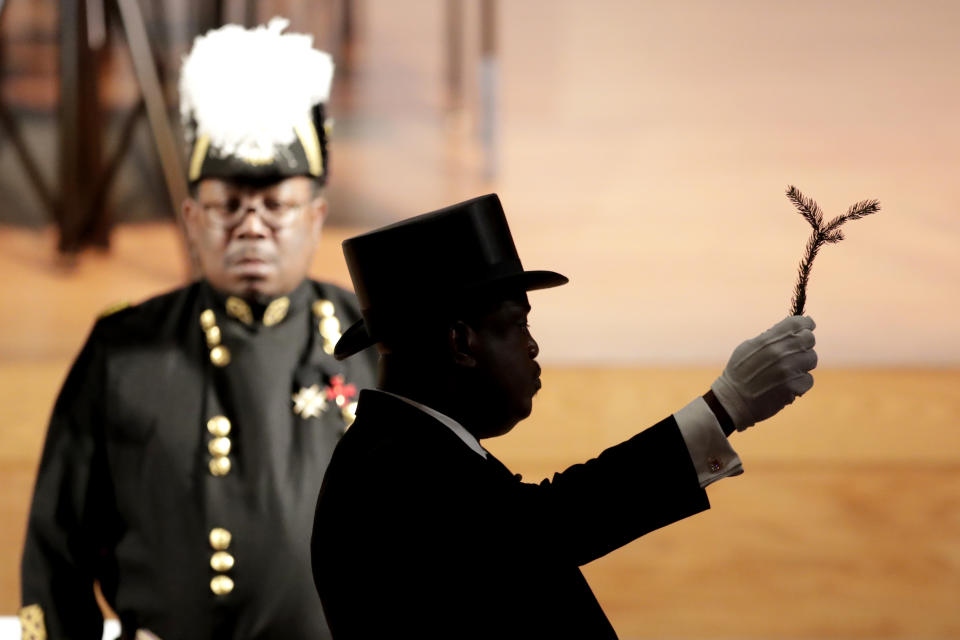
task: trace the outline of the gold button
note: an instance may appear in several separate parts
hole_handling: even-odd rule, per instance
[[[220,344],[221,340],[221,332],[218,326],[215,325],[205,329],[207,346],[210,348],[214,347]]]
[[[336,311],[332,302],[324,299],[321,299],[314,302],[312,306],[313,313],[317,316],[323,318],[332,317]]]
[[[215,456],[226,456],[230,453],[231,447],[231,442],[229,438],[225,437],[218,437],[209,441],[208,445],[208,449],[211,454]]]
[[[209,419],[207,423],[207,429],[212,434],[219,437],[227,436],[231,430],[231,424],[229,419],[222,415],[218,415]]]
[[[229,473],[232,465],[230,459],[225,456],[214,456],[209,463],[209,469],[212,475],[217,476],[223,476]]]
[[[341,411],[346,427],[350,427],[356,418],[357,402],[351,402],[344,406],[343,406]]]
[[[228,548],[232,539],[231,533],[227,530],[220,527],[212,528],[209,534],[209,540],[211,547],[215,550],[224,550]]]
[[[229,571],[235,565],[235,559],[231,554],[225,551],[217,551],[211,556],[210,563],[211,568],[216,571],[221,572]]]
[[[224,367],[228,365],[230,361],[230,352],[225,346],[219,345],[211,349],[210,354],[211,363],[218,367]]]
[[[211,309],[206,309],[201,313],[200,318],[200,322],[201,326],[205,331],[212,327],[216,324],[216,318],[214,313]]]
[[[234,587],[234,582],[229,576],[223,575],[218,575],[211,579],[210,588],[213,593],[217,595],[225,595],[230,593]]]
[[[340,331],[340,321],[335,317],[325,317],[319,321],[319,331],[322,336],[327,337],[331,339],[335,339],[334,336],[339,337]]]
[[[334,352],[336,343],[340,340],[342,334],[338,331],[333,333],[320,333],[324,341],[323,349],[326,353],[331,354]]]

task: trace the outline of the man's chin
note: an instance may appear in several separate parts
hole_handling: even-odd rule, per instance
[[[267,278],[243,277],[235,279],[228,293],[252,302],[265,302],[282,294],[281,293],[275,280]]]
[[[529,417],[532,412],[532,399],[531,402],[522,405],[516,408],[512,415],[504,419],[492,437],[503,435],[511,431],[518,424]]]
[[[513,430],[522,420],[529,416],[529,412],[526,416],[514,418],[502,424],[496,429],[492,431],[489,435],[483,437],[498,437],[506,434]]]

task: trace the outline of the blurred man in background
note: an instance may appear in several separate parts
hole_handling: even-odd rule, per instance
[[[197,638],[325,638],[329,635],[309,569],[309,540],[317,492],[334,446],[353,419],[358,389],[373,384],[372,355],[341,364],[332,355],[342,327],[361,317],[353,294],[307,277],[326,213],[327,139],[324,116],[334,69],[330,56],[313,48],[310,36],[282,33],[287,21],[278,19],[250,31],[232,24],[199,37],[184,62],[180,81],[181,109],[188,141],[191,196],[182,206],[185,228],[204,277],[188,286],[100,317],[72,368],[54,408],[37,479],[22,562],[23,638],[100,638],[103,621],[94,593],[95,582],[120,619],[124,637]]]

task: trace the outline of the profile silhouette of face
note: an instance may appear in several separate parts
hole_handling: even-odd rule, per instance
[[[525,291],[510,293],[491,309],[469,323],[472,329],[470,352],[474,360],[471,380],[481,400],[478,404],[483,415],[484,432],[476,434],[478,438],[493,437],[506,433],[520,421],[529,416],[532,410],[532,399],[541,386],[540,378],[541,368],[535,360],[539,353],[539,346],[531,334],[528,322],[528,315],[531,309]]]

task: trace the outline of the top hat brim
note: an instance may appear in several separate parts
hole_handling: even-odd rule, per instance
[[[569,281],[567,277],[552,271],[535,270],[527,271],[464,288],[461,295],[469,296],[472,290],[493,286],[506,288],[517,287],[527,291],[556,287],[565,284]],[[337,360],[342,360],[376,344],[377,338],[371,336],[363,319],[348,327],[335,345],[334,356]]]

